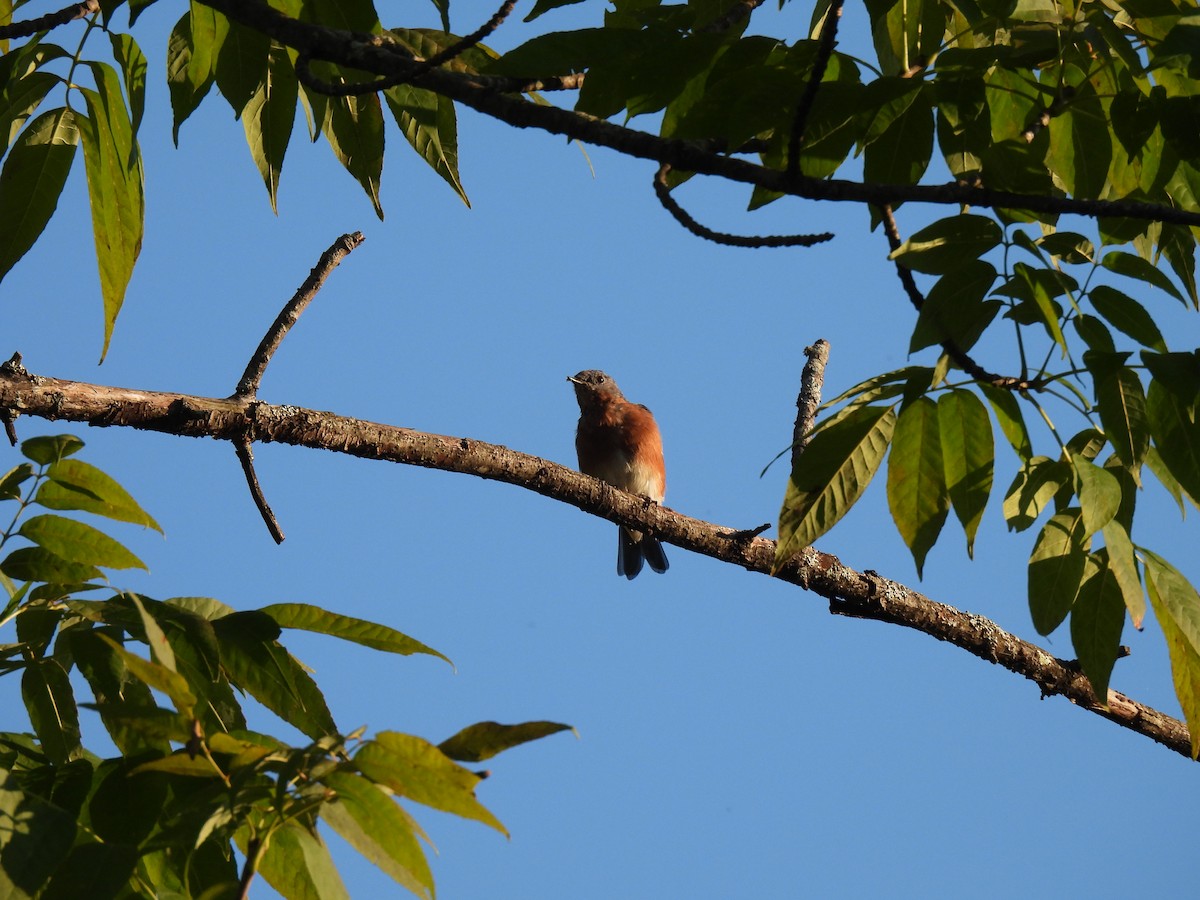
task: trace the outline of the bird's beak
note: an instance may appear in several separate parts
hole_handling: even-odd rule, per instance
[[[583,383],[573,376],[567,376],[566,380],[574,384],[581,384]]]

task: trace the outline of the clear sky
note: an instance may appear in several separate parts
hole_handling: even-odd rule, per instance
[[[1041,701],[1036,686],[954,648],[894,627],[830,616],[820,597],[671,547],[668,575],[615,576],[616,526],[522,490],[477,479],[281,446],[255,446],[259,476],[288,539],[276,548],[249,498],[233,449],[226,444],[20,419],[20,436],[71,431],[88,442],[83,456],[124,483],[165,528],[166,538],[131,527],[116,531],[151,568],[114,581],[157,598],[204,594],[243,610],[294,600],[385,623],[436,647],[456,662],[389,656],[327,638],[287,633],[284,643],[313,669],[341,728],[397,729],[439,741],[474,721],[557,720],[577,728],[497,757],[478,795],[513,835],[418,808],[415,813],[440,850],[432,867],[443,900],[924,896],[1165,896],[1194,881],[1196,764],[1057,699]],[[834,230],[835,242],[806,250],[738,250],[703,242],[680,229],[653,198],[653,165],[462,114],[461,173],[474,207],[469,211],[390,127],[381,221],[326,148],[292,136],[275,217],[227,104],[214,94],[185,125],[175,152],[165,89],[165,36],[183,6],[163,1],[146,11],[134,32],[150,60],[148,110],[142,129],[148,200],[146,243],[105,364],[96,368],[103,332],[81,157],[49,231],[0,287],[5,359],[15,349],[37,375],[225,397],[274,316],[336,236],[361,228],[367,242],[342,263],[269,366],[261,399],[497,443],[573,466],[576,405],[566,375],[601,367],[658,416],[666,447],[669,507],[737,529],[776,520],[787,471],[761,468],[790,441],[804,347],[820,337],[832,343],[826,395],[903,364],[914,316],[863,208],[784,201],[747,216],[745,189],[694,180],[675,195],[710,227],[750,234]],[[882,480],[818,547],[983,616],[1063,657],[1073,656],[1066,630],[1036,639],[1025,602],[1025,565],[1035,533],[1007,534],[999,505],[1016,465],[1004,446],[973,563],[952,516],[920,583],[887,511]],[[1178,716],[1162,634],[1151,620],[1114,671],[1113,687]],[[1200,583],[1194,527],[1153,487],[1140,498],[1139,539]],[[505,50],[541,29],[598,23],[601,5],[592,1],[523,26],[526,2],[491,44]],[[331,837],[352,897],[399,896],[400,889]],[[807,22],[808,4],[792,3],[782,16],[769,3],[756,14],[760,31],[795,38]],[[1196,345],[1197,323],[1168,298],[1140,295],[1152,310],[1170,313],[1172,349]],[[383,4],[384,24],[436,26],[433,6]],[[7,730],[25,721],[16,677],[0,684],[0,721]],[[491,3],[456,2],[452,22],[464,33],[491,15]],[[951,210],[906,207],[898,215],[905,234]],[[1015,368],[1005,341],[981,351],[992,370]],[[251,727],[301,740],[262,710]],[[100,744],[101,725],[85,712],[85,743]],[[865,12],[850,3],[844,17],[850,40]],[[1083,426],[1062,408],[1056,422],[1069,435]]]

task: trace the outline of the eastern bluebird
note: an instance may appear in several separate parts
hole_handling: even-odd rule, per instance
[[[572,382],[581,411],[576,434],[576,445],[580,471],[604,481],[620,489],[646,497],[660,504],[665,496],[665,472],[661,436],[653,416],[647,407],[627,401],[611,377],[599,370],[584,370],[566,380]],[[666,572],[668,564],[662,545],[654,536],[620,527],[617,573],[632,580],[641,571],[644,559],[656,573]]]

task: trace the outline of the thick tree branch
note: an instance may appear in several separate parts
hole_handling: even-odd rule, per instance
[[[1163,205],[1127,200],[1083,200],[1016,193],[954,183],[938,185],[891,185],[811,178],[771,169],[715,152],[709,143],[665,138],[552,106],[541,106],[508,92],[524,90],[533,80],[487,77],[432,69],[412,82],[517,128],[530,127],[613,149],[626,155],[668,163],[678,169],[720,177],[807,199],[878,204],[912,202],[1024,209],[1032,212],[1122,217],[1200,226],[1200,214]],[[367,35],[335,30],[289,18],[259,0],[201,0],[206,5],[315,59],[323,59],[385,77],[413,72],[416,63],[384,35]]]
[[[775,542],[740,531],[685,516],[550,461],[471,439],[437,435],[288,406],[278,406],[243,398],[221,399],[110,387],[14,373],[0,373],[0,410],[55,420],[61,419],[101,426],[121,426],[191,437],[207,437],[235,441],[248,434],[263,442],[276,442],[479,476],[519,486],[622,525],[648,530],[677,546],[767,575],[775,557]],[[1096,698],[1078,667],[1004,631],[993,622],[934,601],[898,583],[844,566],[836,557],[809,547],[797,554],[778,571],[776,577],[826,597],[834,614],[873,619],[911,628],[954,645],[1037,683],[1043,696],[1061,695],[1078,705],[1190,757],[1189,733],[1182,722],[1110,690],[1106,705]]]

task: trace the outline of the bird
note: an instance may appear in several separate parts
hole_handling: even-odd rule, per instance
[[[627,401],[613,379],[600,370],[584,370],[566,379],[573,384],[580,411],[576,434],[576,447],[580,471],[621,489],[661,504],[665,495],[665,472],[661,435],[653,416],[646,406]],[[669,567],[661,542],[652,535],[623,527],[619,529],[617,573],[631,580],[637,576],[645,561],[653,571],[663,574]]]

